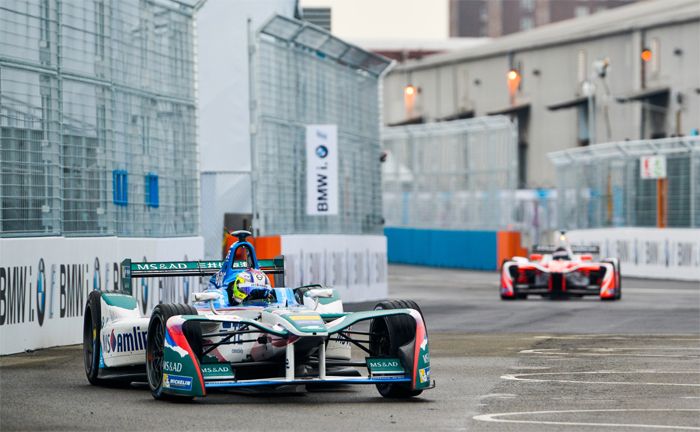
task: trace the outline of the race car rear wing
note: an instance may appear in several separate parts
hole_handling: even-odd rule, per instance
[[[576,254],[599,254],[600,250],[599,246],[589,245],[571,245],[570,247],[572,252]],[[558,247],[549,245],[534,245],[532,251],[534,253],[539,253],[543,254],[555,252]]]
[[[121,290],[126,294],[132,295],[132,279],[139,278],[167,277],[190,276],[211,276],[219,271],[224,262],[216,260],[206,261],[179,261],[157,262],[145,262],[135,263],[128,259],[124,259],[121,264]],[[275,286],[284,286],[284,257],[280,256],[273,259],[259,259],[258,263],[261,270],[272,277]],[[246,261],[235,261],[232,267],[237,268],[245,269],[248,265]]]

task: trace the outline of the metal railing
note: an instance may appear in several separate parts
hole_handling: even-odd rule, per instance
[[[348,44],[313,25],[276,15],[251,38],[251,118],[254,123],[251,136],[253,171],[253,226],[257,234],[293,234],[297,233],[340,234],[361,234],[382,232],[382,218],[379,123],[379,76],[389,64],[387,60]],[[306,125],[331,124],[337,126],[338,156],[338,215],[311,216],[306,214]]]
[[[563,228],[571,229],[578,228],[637,226],[700,227],[700,137],[676,137],[662,139],[615,142],[550,153],[549,157],[555,165],[557,170],[559,224]],[[642,160],[649,156],[664,156],[666,168],[666,177],[658,179],[641,178]]]
[[[199,191],[195,128],[193,10],[186,2],[125,0],[84,2],[27,0],[5,3],[0,12],[0,230],[1,236],[69,235],[182,236],[198,233]]]
[[[388,157],[383,167],[383,190],[386,225],[391,226],[461,229],[500,229],[514,226],[515,191],[517,186],[517,130],[508,118],[503,116],[493,116],[480,118],[434,123],[383,128],[382,143]]]

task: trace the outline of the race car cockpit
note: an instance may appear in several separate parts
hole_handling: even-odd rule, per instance
[[[238,239],[230,248],[219,271],[211,276],[207,291],[220,293],[220,297],[213,305],[218,308],[225,308],[239,306],[265,306],[278,301],[276,293],[271,282],[266,273],[275,273],[279,270],[262,269],[252,244],[246,240],[253,234],[247,231],[237,231],[230,233]]]
[[[552,260],[571,260],[571,255],[567,249],[563,247],[558,247],[552,254]]]

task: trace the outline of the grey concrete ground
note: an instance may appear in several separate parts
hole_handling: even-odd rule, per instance
[[[176,404],[154,401],[145,387],[99,388],[86,384],[79,347],[59,348],[0,358],[0,430],[298,430],[302,431],[339,430],[493,430],[497,431],[620,430],[700,430],[700,284],[625,279],[623,300],[607,304],[592,298],[564,301],[532,300],[502,303],[497,294],[497,274],[489,273],[390,266],[390,296],[417,300],[423,307],[430,334],[433,374],[438,387],[411,401],[390,401],[381,398],[373,387],[347,387],[340,391],[293,394],[213,394],[189,404]]]

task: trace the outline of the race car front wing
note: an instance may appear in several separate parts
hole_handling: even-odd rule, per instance
[[[206,389],[219,388],[274,386],[323,383],[344,384],[377,384],[395,382],[408,382],[413,390],[422,390],[435,387],[430,377],[430,357],[425,327],[420,313],[412,309],[392,309],[350,313],[320,314],[327,322],[326,331],[317,334],[299,335],[282,328],[270,328],[257,321],[222,315],[184,315],[171,317],[166,324],[163,369],[163,392],[183,396],[206,396]],[[284,366],[285,374],[281,377],[254,379],[237,379],[239,368],[255,366],[257,362],[233,363],[202,363],[194,353],[183,331],[183,326],[187,321],[236,323],[238,330],[217,332],[216,336],[221,338],[219,342],[202,346],[205,352],[222,344],[237,343],[232,336],[239,334],[255,332],[287,339]],[[394,315],[411,315],[416,323],[416,333],[413,340],[401,347],[399,358],[380,358],[372,357],[366,341],[356,339],[349,328],[359,322]],[[364,363],[356,362],[341,362],[329,363],[326,358],[326,340],[335,336],[354,344],[369,354]],[[296,376],[296,368],[294,344],[302,338],[314,338],[318,340],[317,374],[312,375]],[[367,376],[333,375],[327,371],[329,364],[362,367],[367,367]]]

